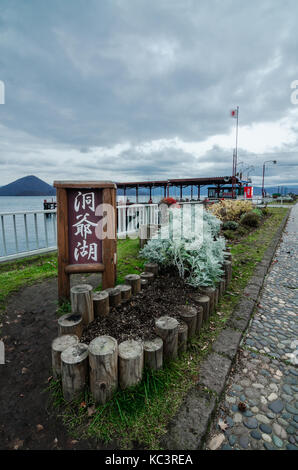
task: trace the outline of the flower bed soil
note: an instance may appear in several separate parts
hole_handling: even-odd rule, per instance
[[[150,285],[145,287],[140,293],[132,297],[127,303],[123,303],[117,307],[111,308],[108,316],[104,318],[97,318],[86,327],[81,338],[81,342],[88,344],[96,337],[100,335],[108,335],[114,337],[119,343],[128,339],[142,339],[140,340],[152,339],[155,335],[154,328],[156,319],[162,316],[167,315],[176,318],[179,322],[179,315],[181,306],[191,302],[191,294],[199,292],[198,290],[186,285],[183,280],[172,273],[167,273],[158,276]]]

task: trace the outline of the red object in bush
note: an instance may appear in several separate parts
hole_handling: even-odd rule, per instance
[[[175,199],[171,197],[168,197],[164,198],[159,202],[167,204],[169,206],[173,204],[176,204],[177,203],[176,199]]]

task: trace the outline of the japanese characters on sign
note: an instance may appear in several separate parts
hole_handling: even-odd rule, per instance
[[[99,217],[95,215],[96,208],[101,202],[101,191],[95,190],[80,189],[78,190],[68,190],[68,207],[69,229],[69,260],[70,264],[81,264],[100,263],[102,260],[102,242],[96,237],[95,229],[98,225]]]

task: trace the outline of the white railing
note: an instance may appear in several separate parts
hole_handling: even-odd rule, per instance
[[[57,250],[57,233],[56,210],[46,210],[44,211],[29,211],[7,212],[0,213],[0,262],[2,262],[24,257],[31,256]],[[118,238],[124,238],[128,235],[137,234],[140,224],[158,224],[158,204],[136,204],[131,206],[123,205],[117,206],[117,234]]]
[[[48,210],[44,211],[21,211],[0,213],[1,228],[0,245],[0,261],[7,261],[27,256],[34,255],[56,250],[57,248],[56,210]]]
[[[128,235],[137,234],[140,225],[145,224],[158,224],[158,204],[136,204],[132,205],[121,205],[117,206],[117,234],[118,238],[124,238]]]

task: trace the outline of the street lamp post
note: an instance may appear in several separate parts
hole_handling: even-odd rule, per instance
[[[264,200],[265,194],[264,184],[265,170],[265,164],[269,162],[273,162],[271,163],[275,164],[278,162],[275,160],[268,160],[270,161],[265,161],[263,164],[263,169],[262,186],[262,197]]]

